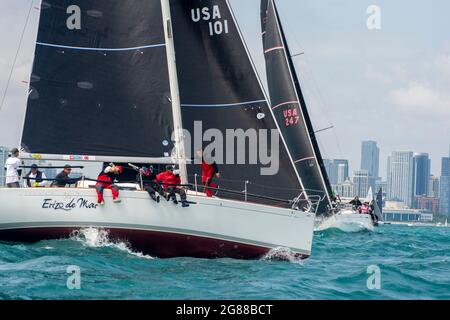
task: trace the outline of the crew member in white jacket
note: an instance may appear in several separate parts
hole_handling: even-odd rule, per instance
[[[24,186],[25,188],[38,187],[44,187],[49,186],[45,173],[39,170],[39,168],[36,164],[32,164],[30,172],[24,177]]]
[[[6,176],[6,184],[8,188],[20,188],[19,180],[20,178],[21,172],[20,168],[21,164],[21,160],[19,158],[19,151],[16,147],[11,150],[11,157],[7,159],[6,164],[5,162]]]

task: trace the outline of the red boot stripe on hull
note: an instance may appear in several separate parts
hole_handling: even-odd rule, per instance
[[[186,257],[201,258],[224,258],[247,259],[257,259],[262,257],[270,251],[270,248],[211,238],[173,233],[153,231],[110,228],[105,228],[109,233],[110,240],[115,241],[122,241],[130,243],[133,249],[147,255],[162,258]],[[0,241],[23,242],[31,243],[46,240],[67,238],[75,231],[80,230],[80,228],[57,227],[37,227],[35,228],[29,228],[6,230],[0,230]],[[298,258],[307,258],[307,255],[298,254]]]

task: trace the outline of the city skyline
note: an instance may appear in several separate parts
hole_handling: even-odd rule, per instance
[[[295,63],[316,131],[334,124],[334,129],[318,133],[323,158],[348,159],[351,168],[357,169],[359,164],[359,140],[377,140],[380,148],[380,176],[385,177],[387,155],[398,150],[429,153],[432,160],[431,173],[440,176],[440,158],[447,155],[450,135],[450,100],[448,92],[450,85],[450,42],[445,31],[450,29],[450,22],[444,14],[450,10],[448,1],[438,0],[433,4],[433,11],[427,3],[401,0],[393,2],[382,0],[378,3],[382,11],[382,30],[369,31],[366,26],[368,1],[349,0],[345,5],[329,0],[317,1],[284,1],[277,2],[292,53],[305,52],[296,58]],[[0,3],[0,40],[5,44],[0,59],[0,95],[4,92],[16,52],[18,56],[4,107],[0,111],[0,145],[15,147],[21,134],[20,125],[24,119],[19,110],[24,108],[28,87],[21,81],[28,81],[31,65],[38,14],[37,10],[32,10],[28,26],[25,30],[21,51],[17,51],[30,3],[26,1],[5,0]],[[254,61],[264,84],[265,73],[260,33],[259,0],[242,1],[230,0]],[[411,19],[425,22],[417,25],[410,23]],[[406,19],[404,12],[405,7],[410,8]]]
[[[365,198],[369,190],[376,193],[381,188],[385,194],[385,200],[396,206],[412,209],[417,209],[436,214],[450,215],[450,157],[442,157],[441,173],[437,177],[430,172],[431,160],[428,153],[420,153],[409,151],[393,151],[388,158],[386,170],[388,174],[386,180],[375,179],[370,170],[374,172],[378,170],[377,164],[379,151],[376,141],[361,141],[361,161],[360,168],[352,171],[352,175],[344,181],[337,181],[337,170],[338,164],[345,163],[347,172],[349,171],[347,159],[324,159],[324,164],[329,174],[333,190],[338,195],[345,198],[351,198],[355,196]]]
[[[348,164],[348,169],[349,177],[353,177],[354,173],[361,170],[366,170],[370,172],[370,170],[364,169],[362,163],[362,157],[364,145],[364,142],[374,142],[377,147],[379,153],[386,153],[390,154],[386,157],[386,161],[384,162],[380,160],[378,164],[378,172],[386,172],[386,174],[375,177],[375,179],[380,178],[383,182],[388,178],[387,176],[389,157],[393,152],[405,152],[412,153],[413,157],[422,156],[420,157],[426,156],[428,165],[425,170],[429,170],[430,176],[440,177],[443,171],[447,172],[449,167],[444,167],[443,162],[443,158],[450,158],[450,148],[448,154],[443,157],[436,159],[431,158],[429,152],[419,152],[415,150],[394,150],[389,152],[385,151],[379,146],[377,141],[373,140],[362,140],[360,144],[360,152],[359,163],[357,158],[355,162],[359,164],[355,166]],[[349,159],[343,158],[339,158],[335,159],[331,158],[324,158],[326,168],[332,162],[337,162],[339,163],[343,161],[349,163]],[[432,167],[432,163],[439,163],[440,170],[436,173],[431,170]],[[428,189],[428,186],[425,188]]]

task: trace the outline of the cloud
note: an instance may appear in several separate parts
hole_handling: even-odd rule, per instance
[[[444,117],[450,117],[450,95],[446,92],[442,90],[434,88],[430,86],[418,83],[411,83],[407,88],[403,88],[391,91],[389,95],[390,101],[396,106],[399,111],[408,113],[408,114],[433,116]]]
[[[408,70],[405,66],[397,65],[393,65],[378,67],[374,65],[366,65],[365,72],[365,76],[368,80],[372,80],[378,83],[385,85],[390,85],[394,83],[398,83],[400,81],[405,81],[408,77]]]
[[[450,79],[450,53],[442,53],[444,54],[440,54],[435,60],[435,64],[434,62],[435,67],[439,70],[441,74],[445,76],[446,78]]]

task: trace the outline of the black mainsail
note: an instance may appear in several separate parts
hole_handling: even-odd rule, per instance
[[[273,118],[265,95],[229,4],[227,0],[189,0],[177,1],[170,1],[172,18],[183,123],[183,127],[193,135],[195,122],[202,122],[202,134],[209,129],[219,130],[225,137],[227,129],[257,130],[264,129],[278,129]],[[285,199],[292,199],[300,195],[303,189],[294,168],[291,158],[281,140],[279,158],[280,168],[277,174],[268,176],[261,175],[261,164],[248,164],[248,156],[246,164],[226,164],[220,165],[222,176],[220,188],[236,190],[244,190],[244,182],[249,181],[247,192],[260,195]],[[198,166],[189,166],[188,171],[192,182],[194,174],[198,172]],[[221,192],[221,197],[237,198],[241,199],[245,196],[228,195]],[[241,151],[235,148],[234,153]],[[265,115],[262,119],[259,115]]]
[[[22,146],[28,153],[59,155],[91,155],[133,157],[166,157],[173,147],[171,140],[173,121],[165,41],[160,0],[110,0],[106,1],[84,0],[43,0],[42,4],[37,43],[22,141]]]
[[[319,196],[326,200],[321,202],[318,213],[323,214],[327,212],[330,205],[332,192],[311,121],[308,113],[303,95],[287,43],[276,6],[273,0],[261,0],[261,14],[263,41],[269,90],[273,111],[278,122],[283,136],[286,142],[308,196]]]

